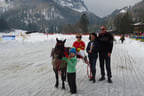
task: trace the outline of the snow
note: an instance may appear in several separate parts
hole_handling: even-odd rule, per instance
[[[9,41],[4,40],[0,40],[0,51],[1,49],[0,56],[0,92],[1,96],[73,96],[69,92],[69,87],[66,81],[66,90],[61,90],[61,83],[58,89],[54,88],[55,80],[54,73],[52,69],[50,53],[51,49],[55,46],[57,36],[61,40],[67,39],[65,46],[71,46],[75,39],[75,35],[61,35],[63,34],[47,35],[38,33],[34,33],[29,35],[24,38],[22,36],[18,35],[15,40]],[[77,69],[77,80],[78,94],[74,96],[142,96],[143,96],[144,82],[143,67],[144,69],[144,43],[127,38],[122,45],[119,40],[120,37],[115,37],[117,41],[114,43],[114,47],[112,55],[112,64],[111,62],[112,67],[113,79],[112,77],[113,83],[109,84],[105,81],[99,82],[98,79],[100,76],[99,61],[97,61],[97,70],[96,83],[94,84],[88,80],[86,73],[87,65],[82,62],[84,61],[78,60]],[[88,36],[84,36],[83,39],[87,45],[88,42]],[[10,33],[8,34],[14,34],[25,33],[21,30],[16,32]],[[0,34],[1,35],[5,33]]]
[[[0,7],[4,7],[8,4],[6,4],[5,0],[0,0]]]
[[[124,9],[123,9],[119,12],[122,13],[126,13],[128,11]]]
[[[140,22],[133,24],[134,26],[143,25],[144,25],[144,23]]]
[[[12,1],[11,3],[8,3],[4,0],[0,0],[0,11],[1,9],[3,13],[4,12],[8,10],[8,9],[13,7]]]

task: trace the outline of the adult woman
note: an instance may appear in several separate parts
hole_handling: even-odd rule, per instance
[[[89,38],[90,40],[90,42],[89,42],[86,50],[88,54],[90,66],[92,74],[92,78],[90,78],[90,81],[93,81],[94,84],[95,82],[96,68],[96,63],[98,55],[98,51],[99,45],[97,39],[97,35],[95,33],[91,33]]]

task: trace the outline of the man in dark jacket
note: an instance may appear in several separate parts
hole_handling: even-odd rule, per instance
[[[88,43],[86,51],[87,51],[89,59],[90,67],[92,74],[92,78],[90,78],[90,81],[93,81],[94,84],[95,82],[96,68],[96,63],[98,55],[98,46],[97,35],[95,33],[91,33],[89,38],[90,40],[90,42]]]
[[[106,63],[106,68],[108,80],[108,83],[112,83],[111,76],[112,78],[111,69],[111,64],[110,63],[111,55],[113,47],[113,43],[114,37],[112,36],[113,35],[107,32],[105,27],[103,25],[101,28],[101,31],[98,37],[99,45],[100,43],[99,56],[100,64],[101,74],[101,78],[98,80],[101,81],[105,80],[105,70],[104,66]]]

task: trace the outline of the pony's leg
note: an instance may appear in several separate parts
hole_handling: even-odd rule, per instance
[[[64,68],[63,73],[63,80],[66,81],[66,70]]]
[[[54,70],[56,79],[56,83],[55,86],[57,89],[59,84],[58,71]]]
[[[62,84],[62,89],[65,89],[65,73],[63,69],[61,72]]]

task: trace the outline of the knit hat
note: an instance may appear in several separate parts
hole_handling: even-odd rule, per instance
[[[76,54],[76,49],[75,48],[71,48],[69,52],[72,53]]]

